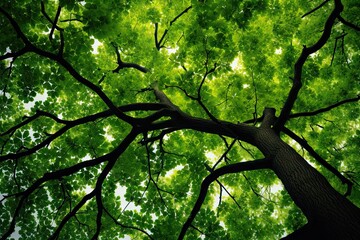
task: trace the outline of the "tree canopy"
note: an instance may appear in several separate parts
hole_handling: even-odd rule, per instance
[[[66,0],[22,1],[1,0],[0,8],[0,239],[187,239],[278,239],[292,234],[324,234],[335,239],[355,239],[360,225],[360,161],[359,157],[360,95],[360,3],[356,0],[335,0],[299,1],[265,0],[141,1],[137,0],[101,1],[76,1]],[[340,219],[349,219],[336,229],[335,219]],[[344,228],[349,226],[346,237],[339,229]]]

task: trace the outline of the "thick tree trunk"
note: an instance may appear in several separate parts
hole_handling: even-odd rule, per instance
[[[297,206],[301,209],[308,220],[308,224],[292,234],[285,239],[360,239],[360,209],[339,193],[333,188],[325,178],[294,150],[280,139],[272,129],[268,128],[260,128],[256,137],[257,145],[264,155],[272,159],[273,163],[272,168],[284,185],[289,194]]]

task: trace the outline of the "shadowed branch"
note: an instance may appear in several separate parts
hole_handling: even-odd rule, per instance
[[[238,173],[244,171],[256,170],[263,169],[267,169],[271,167],[271,161],[268,159],[261,159],[253,161],[236,163],[224,166],[215,170],[203,180],[198,198],[187,220],[184,224],[179,235],[178,239],[180,240],[184,238],[186,233],[188,229],[191,225],[198,212],[199,212],[207,194],[208,189],[211,183],[215,181],[219,177],[226,174],[233,173]]]

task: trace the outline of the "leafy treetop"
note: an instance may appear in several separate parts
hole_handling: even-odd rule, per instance
[[[244,171],[255,169],[251,163],[242,165],[241,173],[229,175],[225,167],[264,157],[259,146],[254,145],[245,125],[256,128],[270,126],[291,146],[322,174],[338,192],[345,193],[355,205],[360,206],[359,176],[359,108],[360,54],[359,27],[360,23],[359,4],[357,0],[329,1],[236,0],[176,1],[98,1],[55,1],[3,0],[0,4],[0,104],[1,108],[0,121],[0,233],[3,239],[20,236],[25,239],[97,239],[122,239],[126,236],[148,239],[176,239],[186,224],[185,236],[190,239],[278,239],[294,231],[306,223],[306,219],[272,170]],[[199,194],[211,179],[195,218],[189,222],[192,210],[199,204]],[[278,112],[275,121],[264,118],[263,111],[269,106]]]

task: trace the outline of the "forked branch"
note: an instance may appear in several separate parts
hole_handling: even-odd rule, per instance
[[[115,49],[115,50],[117,57],[117,61],[118,67],[112,71],[114,72],[112,73],[118,73],[121,69],[126,68],[134,68],[144,73],[148,73],[146,72],[150,71],[146,68],[135,63],[122,62],[120,54],[118,47],[115,43],[112,43],[112,45]]]
[[[325,24],[323,32],[321,36],[315,44],[309,47],[303,46],[302,52],[294,66],[294,71],[293,84],[286,101],[283,107],[279,117],[275,124],[274,129],[279,132],[284,126],[286,122],[289,118],[291,111],[296,100],[299,92],[302,86],[302,72],[303,66],[310,55],[316,52],[324,46],[330,37],[332,28],[334,24],[336,19],[340,16],[340,14],[343,10],[343,6],[340,0],[335,0],[335,6],[328,18]]]
[[[223,175],[233,173],[238,173],[244,171],[256,170],[263,169],[269,169],[271,166],[271,161],[268,159],[260,159],[255,161],[243,162],[237,163],[224,166],[215,170],[203,180],[198,198],[187,220],[184,224],[179,235],[178,239],[180,240],[184,238],[187,231],[200,209],[204,201],[211,183],[217,180],[217,178]]]
[[[155,45],[158,51],[159,50],[162,48],[164,48],[165,40],[165,38],[168,32],[168,29],[166,29],[160,39],[159,41],[158,38],[158,23],[155,23],[155,30],[154,35],[155,41]],[[175,21],[192,8],[192,6],[189,6],[179,14],[172,20],[170,22],[170,28],[175,22]]]

